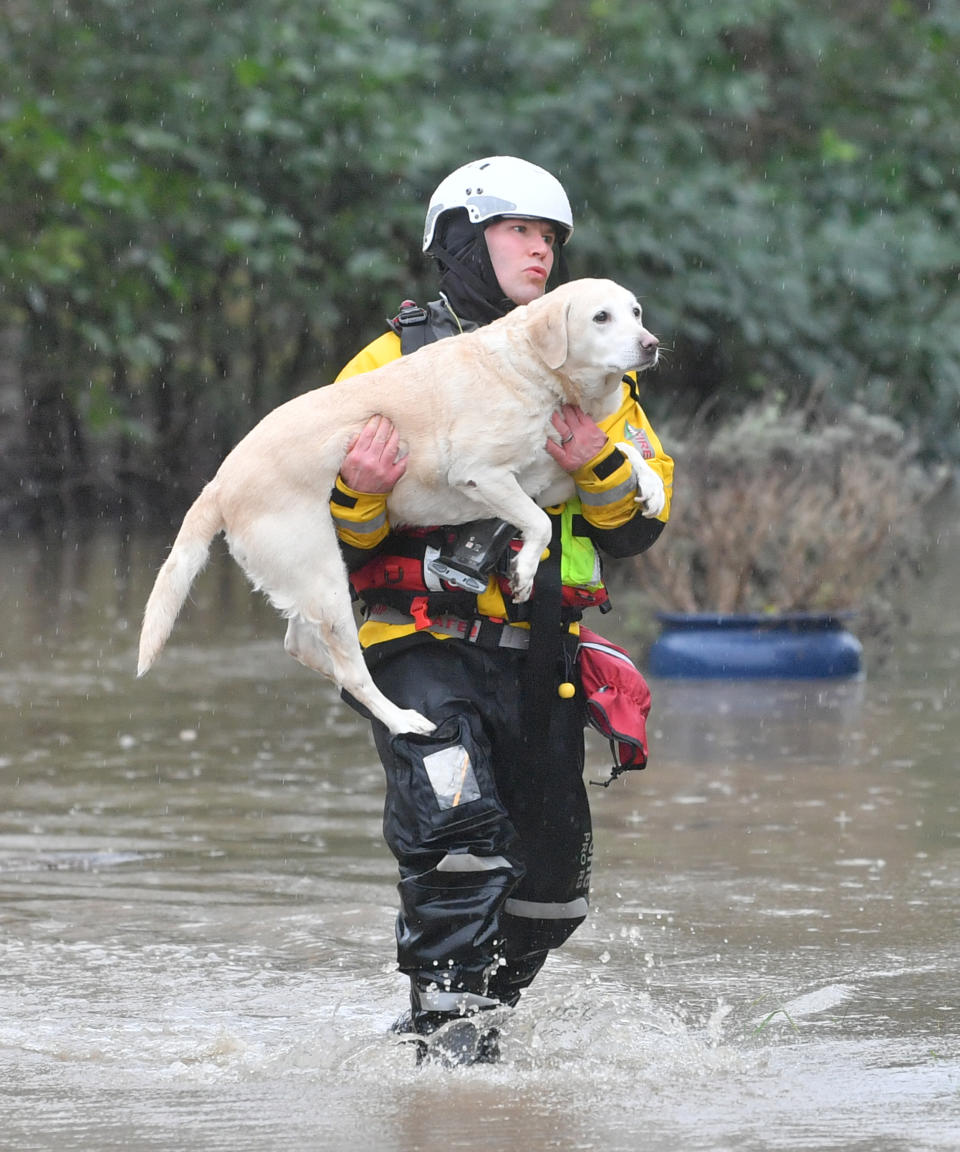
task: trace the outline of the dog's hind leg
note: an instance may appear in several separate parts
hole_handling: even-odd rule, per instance
[[[328,590],[316,622],[302,616],[290,618],[284,643],[286,651],[301,663],[331,679],[384,724],[394,734],[409,732],[428,735],[436,726],[415,710],[403,709],[393,703],[377,688],[365,664],[350,608],[345,616],[333,603],[335,598]]]
[[[331,679],[395,733],[406,732],[428,734],[436,726],[416,711],[400,709],[375,686],[364,661],[351,605],[349,585],[331,520],[311,504],[302,509],[289,509],[282,515],[265,516],[247,524],[242,535],[229,538],[230,550],[255,587],[266,593],[274,607],[290,621],[285,642],[286,650],[306,666]]]
[[[309,624],[298,614],[289,619],[284,641],[285,651],[295,659],[309,669],[319,673],[331,680],[335,680],[335,673],[328,649],[321,640],[319,630],[316,626]]]

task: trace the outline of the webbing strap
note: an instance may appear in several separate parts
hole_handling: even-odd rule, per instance
[[[560,560],[560,517],[552,517],[553,531],[547,559],[541,561],[536,574],[534,595],[530,603],[530,634],[525,681],[528,716],[526,742],[532,771],[539,777],[539,793],[542,803],[546,796],[546,776],[549,769],[549,724],[556,697],[559,664],[563,641],[561,626],[562,588]]]
[[[391,325],[399,334],[401,341],[401,355],[406,356],[437,340],[437,336],[429,322],[427,310],[408,300],[403,303],[397,316]]]

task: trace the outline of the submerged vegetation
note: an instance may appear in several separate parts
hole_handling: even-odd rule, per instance
[[[947,481],[949,472],[922,465],[917,441],[890,417],[871,415],[861,405],[836,406],[817,390],[801,405],[786,406],[771,399],[716,427],[695,420],[685,429],[667,427],[667,437],[678,464],[671,523],[660,544],[635,561],[637,577],[653,604],[664,611],[720,613],[856,610],[869,620],[882,621],[920,566],[929,539],[924,509]]]

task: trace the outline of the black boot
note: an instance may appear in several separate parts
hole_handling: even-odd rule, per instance
[[[455,1018],[439,1028],[427,1038],[419,1038],[417,1042],[417,1065],[436,1064],[446,1068],[482,1064],[491,1064],[499,1062],[499,1030],[493,1026],[485,1027],[469,1018]]]
[[[470,1016],[449,1016],[439,1013],[419,1013],[415,1026],[411,1013],[406,1011],[397,1021],[392,1029],[395,1033],[410,1037],[416,1043],[417,1065],[434,1064],[448,1068],[481,1064],[494,1064],[500,1060],[499,1029],[492,1025],[484,1025],[479,1022],[477,1014]]]

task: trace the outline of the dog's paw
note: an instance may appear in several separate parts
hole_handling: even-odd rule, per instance
[[[411,733],[421,735],[428,735],[435,730],[436,725],[414,709],[397,709],[397,714],[390,726],[391,732],[395,735],[403,733]]]
[[[661,482],[660,488],[645,496],[641,492],[635,499],[636,503],[639,503],[641,507],[641,514],[646,518],[657,518],[663,510],[666,502],[665,493]]]
[[[533,580],[518,585],[515,581],[511,581],[511,585],[512,601],[517,604],[527,602],[531,597],[533,590]]]
[[[534,578],[536,571],[536,564],[531,570],[530,565],[522,562],[523,558],[521,552],[514,563],[510,581],[512,599],[514,603],[523,603],[529,600],[533,592]]]
[[[641,505],[642,516],[655,519],[664,509],[666,502],[665,486],[662,479],[657,472],[653,469],[634,445],[628,442],[618,442],[617,446],[630,462],[637,484],[637,494],[634,501]]]

